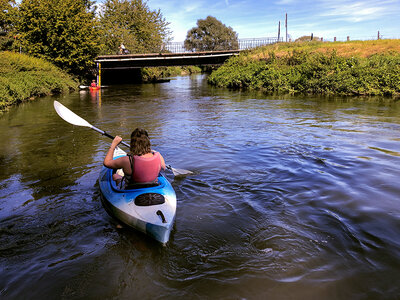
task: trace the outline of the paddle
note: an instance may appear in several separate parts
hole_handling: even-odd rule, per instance
[[[57,101],[54,101],[54,107],[57,113],[62,119],[71,124],[79,126],[88,127],[99,133],[108,137],[112,139],[115,137],[106,132],[92,125],[82,118]],[[166,168],[172,171],[174,175],[175,176],[192,174],[193,172],[187,170],[181,169],[172,168],[169,164]],[[130,148],[130,145],[123,141],[120,143],[129,148]]]

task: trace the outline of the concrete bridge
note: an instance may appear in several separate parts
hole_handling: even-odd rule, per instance
[[[265,45],[281,42],[283,39],[275,38],[255,38],[253,39],[239,39],[239,49],[235,50],[217,51],[194,52],[190,52],[184,49],[183,42],[175,43],[169,43],[164,46],[165,52],[141,54],[115,55],[107,55],[99,56],[94,60],[97,64],[98,77],[97,81],[101,86],[102,76],[106,75],[106,81],[111,81],[116,80],[115,76],[127,78],[132,76],[135,72],[137,77],[141,68],[148,67],[156,67],[179,66],[196,65],[200,66],[209,65],[219,65],[224,63],[230,56],[238,55],[241,51],[254,48]]]
[[[183,42],[174,42],[164,45],[165,52],[142,54],[114,55],[108,55],[98,56],[95,61],[101,69],[105,70],[110,69],[133,69],[147,67],[170,66],[203,65],[215,65],[222,64],[225,60],[234,55],[238,55],[240,51],[255,48],[264,45],[272,44],[283,40],[273,37],[267,38],[239,39],[239,49],[235,50],[217,51],[191,52],[185,50]]]
[[[231,56],[239,54],[240,50],[231,50],[227,51],[198,52],[176,53],[161,53],[139,54],[117,55],[106,55],[97,57],[95,62],[99,64],[102,70],[113,69],[131,69],[147,67],[159,67],[176,66],[199,65],[217,65],[222,63]]]

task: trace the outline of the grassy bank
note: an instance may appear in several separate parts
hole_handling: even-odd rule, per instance
[[[67,92],[77,87],[78,83],[61,70],[50,63],[44,60],[17,53],[4,51],[0,53],[0,111],[4,111],[9,106],[32,98],[38,96]]]
[[[363,41],[326,43],[321,42],[283,43],[258,48],[231,58],[222,66],[211,74],[208,79],[209,83],[222,87],[259,89],[269,92],[330,94],[345,95],[382,95],[396,97],[400,97],[400,40],[380,40],[376,41]]]

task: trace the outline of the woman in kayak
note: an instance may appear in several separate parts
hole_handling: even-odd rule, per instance
[[[132,184],[153,184],[157,183],[157,178],[161,169],[165,170],[165,162],[161,154],[158,152],[151,150],[151,144],[146,130],[137,127],[131,134],[130,153],[126,156],[121,157],[114,160],[113,155],[115,149],[122,140],[122,138],[118,136],[115,137],[103,162],[104,166],[115,170],[122,169],[124,173],[124,177],[114,171],[113,175],[113,180],[115,180],[118,185],[123,181],[125,182],[125,186]]]

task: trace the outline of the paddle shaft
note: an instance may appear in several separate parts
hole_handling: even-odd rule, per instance
[[[105,136],[111,138],[109,139],[114,139],[115,137],[108,133],[92,125],[91,129],[92,129]],[[130,145],[123,141],[121,141],[121,145],[122,144],[127,147],[130,148]]]

